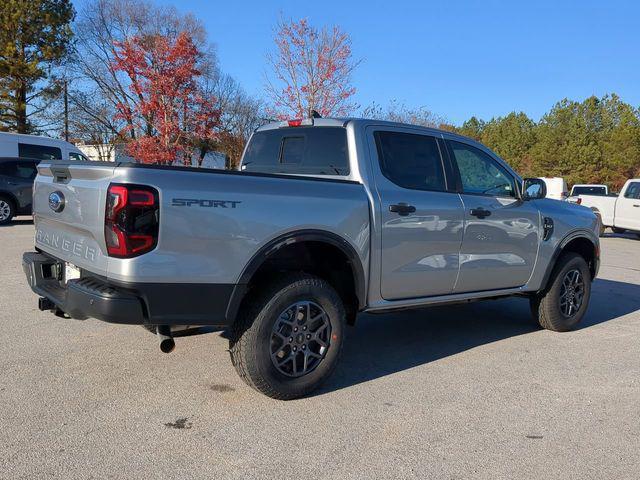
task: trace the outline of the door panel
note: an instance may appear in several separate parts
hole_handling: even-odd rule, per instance
[[[637,231],[640,231],[640,182],[631,182],[624,191],[624,195],[617,199],[615,209],[615,227],[624,228]]]
[[[464,237],[460,257],[460,276],[455,289],[456,293],[507,288],[522,286],[528,281],[534,267],[538,250],[539,212],[532,202],[523,202],[516,199],[475,196],[462,194],[462,198],[465,206],[465,218]],[[471,215],[470,211],[480,208],[492,213],[488,217],[481,218]]]
[[[459,194],[446,191],[447,185],[439,147],[435,137],[389,127],[369,135],[370,148],[374,158],[373,163],[381,215],[381,296],[387,300],[393,300],[447,294],[452,292],[459,271],[459,251],[462,239],[463,209]]]
[[[449,146],[460,180],[462,191],[461,196],[464,206],[464,235],[460,255],[460,274],[453,292],[458,293],[509,288],[523,286],[530,277],[536,261],[540,239],[540,214],[534,202],[523,202],[517,198],[516,179],[491,156],[477,148],[461,142],[449,141]]]
[[[463,213],[460,198],[457,194],[438,192],[401,192],[384,189],[381,193],[382,225],[382,274],[381,289],[382,297],[388,300],[447,294],[451,293],[458,274],[459,264],[459,252],[462,236]],[[415,206],[416,212],[405,216],[390,212],[389,207],[402,202]]]

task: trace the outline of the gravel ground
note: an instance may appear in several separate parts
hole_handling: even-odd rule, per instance
[[[217,331],[181,337],[173,354],[161,354],[154,337],[139,327],[67,320],[37,310],[36,297],[27,287],[20,265],[21,253],[32,248],[33,224],[26,219],[0,229],[0,326],[4,336],[0,353],[0,477],[9,479],[136,478],[328,478],[513,479],[517,478],[630,479],[640,476],[640,241],[632,236],[609,236],[602,241],[603,262],[586,319],[578,331],[562,334],[539,330],[530,319],[526,299],[511,299],[360,318],[357,326],[349,330],[345,353],[336,373],[314,397],[282,403],[256,394],[239,380],[228,359],[227,342]]]

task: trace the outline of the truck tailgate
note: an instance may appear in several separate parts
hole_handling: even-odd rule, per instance
[[[43,163],[39,165],[33,193],[33,209],[36,232],[35,239],[36,247],[56,257],[101,275],[107,275],[108,259],[104,237],[104,221],[106,193],[117,164],[101,163],[78,164],[69,162]]]

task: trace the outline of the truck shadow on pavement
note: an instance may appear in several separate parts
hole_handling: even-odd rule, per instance
[[[482,345],[541,330],[530,314],[528,299],[523,298],[498,299],[459,305],[434,307],[391,314],[360,315],[355,328],[349,328],[343,354],[335,373],[317,393],[322,394],[379,378],[465,351]],[[578,329],[585,329],[636,311],[640,310],[640,285],[609,280],[597,279],[593,286],[590,308]]]

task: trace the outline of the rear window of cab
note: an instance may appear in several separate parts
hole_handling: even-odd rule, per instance
[[[242,171],[269,173],[285,173],[323,175],[349,175],[349,166],[347,150],[346,129],[339,127],[294,127],[260,131],[253,135],[245,153],[242,165]]]

